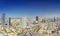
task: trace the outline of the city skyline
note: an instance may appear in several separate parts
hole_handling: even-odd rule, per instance
[[[7,17],[20,17],[24,16],[31,17],[40,16],[38,17],[43,16],[41,17],[48,16],[59,16],[60,18],[59,14],[60,16],[60,1],[58,0],[0,0],[0,14],[5,13]]]

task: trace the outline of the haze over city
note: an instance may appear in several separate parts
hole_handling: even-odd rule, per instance
[[[13,17],[19,17],[24,16],[31,17],[35,16],[33,17],[38,16],[43,16],[41,17],[48,16],[59,16],[60,14],[60,1],[58,0],[0,0],[0,15],[2,13],[6,13],[7,17],[10,17],[8,16]]]

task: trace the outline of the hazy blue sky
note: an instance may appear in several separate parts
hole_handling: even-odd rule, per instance
[[[0,14],[5,13],[6,13],[7,16],[9,17],[9,16],[13,17],[17,17],[26,16],[28,17],[37,16],[35,15],[40,16],[60,16],[60,1],[58,0],[0,0]]]

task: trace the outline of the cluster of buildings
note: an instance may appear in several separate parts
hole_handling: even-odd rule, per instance
[[[37,19],[39,19],[37,15],[35,19],[34,17],[32,20],[29,19],[25,16],[21,18],[9,18],[11,17],[7,18],[5,16],[5,14],[2,14],[1,22],[2,26],[2,27],[7,28],[8,28],[12,25],[11,22],[12,20],[13,22],[13,19],[19,20],[19,22],[22,28],[24,28],[30,24],[28,23],[33,24],[31,23],[38,24],[39,20]],[[8,23],[6,23],[6,19],[7,19],[9,20],[7,21]]]
[[[59,26],[60,24],[59,23],[60,23],[60,19],[58,17],[56,18],[54,17],[54,18],[39,18],[37,15],[35,18],[27,18],[26,16],[22,17],[22,18],[11,18],[11,17],[7,18],[5,17],[5,14],[2,14],[2,16],[1,16],[1,20],[0,20],[0,30],[1,31],[0,34],[1,36],[16,36],[19,35],[19,36],[24,36],[24,35],[27,35],[27,36],[29,35],[32,36],[34,34],[34,36],[35,36],[36,33],[36,36],[38,35],[39,36],[41,35],[43,36],[43,33],[44,35],[48,35],[49,36],[51,34],[51,35],[54,35],[52,34],[53,32],[54,34],[60,33],[60,26]],[[32,33],[34,33],[32,34]],[[37,34],[37,33],[39,33]],[[39,34],[39,35],[38,34]]]

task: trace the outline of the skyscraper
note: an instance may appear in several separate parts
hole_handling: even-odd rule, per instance
[[[2,16],[2,21],[1,19],[2,23],[2,26],[5,27],[5,13],[3,13]]]
[[[25,16],[21,18],[21,27],[24,28],[27,26],[27,16],[26,18]]]
[[[36,24],[38,24],[38,16],[36,16]]]
[[[54,23],[56,20],[54,16],[54,18]]]
[[[5,21],[6,17],[5,19],[5,13],[3,13],[2,16],[2,21],[1,19],[2,23],[2,27],[5,28],[9,28],[9,23],[6,23],[6,19]]]
[[[36,21],[38,21],[38,16],[36,16]]]
[[[11,18],[9,16],[9,26],[11,26]]]

